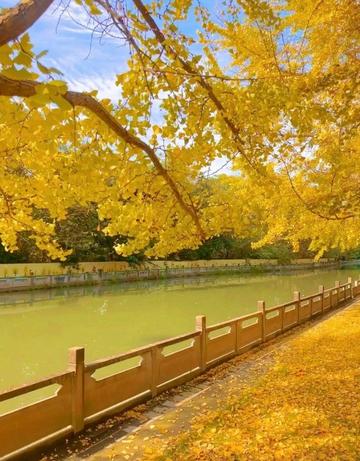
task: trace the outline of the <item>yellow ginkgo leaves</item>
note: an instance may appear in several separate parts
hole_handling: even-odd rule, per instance
[[[113,24],[120,42],[127,41],[131,50],[126,70],[121,65],[114,79],[118,89],[116,98],[93,101],[93,111],[82,104],[85,96],[96,96],[96,90],[78,96],[74,105],[65,97],[67,76],[51,66],[46,52],[35,53],[28,33],[0,48],[0,239],[8,249],[15,249],[18,232],[27,232],[55,258],[65,256],[52,240],[54,225],[65,217],[69,206],[96,206],[106,233],[128,237],[116,250],[124,254],[142,252],[151,257],[163,257],[181,249],[199,246],[204,239],[227,232],[239,237],[252,239],[257,246],[283,239],[289,240],[295,247],[305,240],[319,257],[330,248],[348,249],[359,245],[360,206],[359,135],[359,71],[358,58],[360,8],[355,0],[326,0],[315,4],[311,1],[223,1],[217,14],[194,1],[148,2],[136,1],[132,7],[118,11],[116,3],[88,0],[80,3],[92,17],[102,15],[102,24]],[[187,20],[194,30],[183,27]],[[36,93],[27,91],[36,85]]]

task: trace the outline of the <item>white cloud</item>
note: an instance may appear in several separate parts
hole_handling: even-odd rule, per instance
[[[70,89],[76,91],[87,91],[98,90],[98,96],[100,99],[104,98],[108,98],[115,102],[119,100],[121,96],[121,92],[120,88],[115,85],[115,78],[111,76],[100,75],[96,74],[89,74],[88,76],[84,76],[74,77],[67,80]]]
[[[129,55],[128,48],[121,46],[122,42],[111,37],[101,37],[97,34],[92,35],[91,29],[95,24],[89,17],[84,7],[65,0],[50,7],[45,13],[29,30],[36,52],[48,49],[48,54],[40,60],[46,66],[58,68],[63,74],[63,78],[68,84],[69,88],[73,90],[84,91],[98,90],[99,98],[109,98],[114,101],[118,101],[122,92],[115,84],[117,74],[124,72],[127,68],[127,62]],[[3,0],[8,7],[14,6],[16,0]]]
[[[94,22],[89,16],[85,8],[84,7],[73,2],[69,2],[63,10],[64,12],[61,17],[61,22],[71,22],[72,24],[75,22],[84,26],[93,24]]]

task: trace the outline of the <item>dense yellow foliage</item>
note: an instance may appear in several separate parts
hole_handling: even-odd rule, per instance
[[[101,100],[101,104],[128,132],[144,141],[153,151],[159,164],[142,148],[128,142],[90,111],[70,104],[66,98],[66,76],[44,65],[45,53],[34,54],[28,34],[0,48],[0,96],[0,193],[0,237],[8,249],[15,250],[18,233],[25,230],[53,257],[66,257],[53,238],[55,222],[65,218],[68,206],[98,204],[99,219],[107,221],[106,233],[113,235],[121,234],[129,237],[128,243],[117,247],[119,253],[128,254],[145,249],[148,256],[164,256],[179,249],[198,246],[202,239],[230,231],[237,236],[256,238],[259,245],[281,238],[290,239],[295,248],[300,239],[311,239],[311,248],[320,253],[331,247],[349,248],[359,245],[360,206],[359,145],[359,67],[357,56],[359,41],[360,6],[356,0],[294,1],[226,0],[216,16],[193,0],[145,3],[153,18],[161,17],[161,39],[138,10],[138,2],[130,2],[125,25],[102,0],[88,0],[82,5],[93,15],[112,16],[113,20],[130,31],[129,45],[133,51],[128,63],[128,71],[116,76],[122,95],[120,101]],[[12,98],[4,89],[10,79],[26,87],[26,80],[40,82],[33,97]],[[207,176],[206,172],[217,157],[233,165],[234,175]],[[190,16],[197,21],[198,37],[185,36],[179,28]],[[153,111],[160,106],[161,120],[154,123]]]
[[[359,339],[360,329],[360,307],[357,305],[314,327],[288,343],[284,349],[277,352],[274,362],[267,371],[239,392],[238,388],[223,387],[217,410],[208,410],[205,404],[189,424],[190,430],[175,429],[176,436],[168,437],[161,422],[154,422],[153,432],[155,436],[146,442],[143,460],[164,461],[193,461],[197,460],[216,461],[234,460],[259,461],[311,461],[328,460],[355,461],[360,458],[360,400],[358,391],[360,382],[359,370],[360,352]],[[122,459],[131,454],[134,446],[140,443],[136,436],[128,449],[124,449],[125,444],[119,444]],[[118,445],[112,448],[112,459],[117,459]],[[171,421],[172,426],[176,427],[177,421]]]

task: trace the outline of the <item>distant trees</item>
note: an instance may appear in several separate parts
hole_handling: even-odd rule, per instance
[[[120,242],[126,242],[126,237],[115,237],[107,236],[102,232],[95,207],[89,209],[75,208],[70,209],[66,219],[57,225],[56,237],[64,249],[72,248],[72,252],[62,264],[69,265],[75,265],[82,261],[127,261],[133,264],[140,263],[146,259],[144,253],[138,253],[125,257],[116,253],[114,246]],[[276,259],[281,263],[285,264],[296,258],[313,258],[315,254],[307,249],[308,242],[302,242],[299,252],[294,252],[290,244],[285,241],[279,242],[256,249],[252,248],[251,239],[240,239],[228,234],[224,234],[207,240],[196,249],[188,249],[170,254],[167,259],[174,260],[199,260],[222,259]],[[50,262],[51,260],[45,251],[41,251],[26,234],[22,232],[19,236],[19,249],[13,253],[6,252],[4,247],[0,244],[0,263],[43,262]],[[326,252],[326,256],[338,258],[342,255],[337,249],[330,252]],[[346,257],[360,257],[360,250],[354,250],[342,256]]]
[[[82,261],[97,261],[128,260],[134,262],[141,261],[141,255],[127,257],[123,257],[115,252],[114,245],[125,242],[126,238],[120,236],[116,237],[107,236],[102,232],[101,228],[104,224],[99,221],[95,203],[87,207],[71,207],[68,211],[66,219],[56,222],[55,237],[64,250],[72,250],[66,260],[66,264],[72,265]],[[12,253],[6,252],[2,244],[0,247],[0,263],[29,262],[50,262],[51,260],[46,251],[39,249],[33,240],[29,236],[27,232],[21,232],[18,237],[18,250]],[[41,213],[44,220],[50,219],[45,211],[36,213]]]

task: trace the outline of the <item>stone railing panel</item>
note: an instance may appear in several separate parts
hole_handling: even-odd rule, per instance
[[[7,394],[9,399],[20,395],[25,395],[37,389],[44,389],[49,386],[55,384],[61,384],[60,388],[54,396],[44,399],[21,408],[16,409],[0,416],[0,458],[12,452],[15,452],[42,439],[52,436],[59,432],[63,435],[72,431],[72,373],[67,373],[53,378],[44,380],[34,385],[25,386],[20,389],[21,392],[14,390],[0,396],[2,401]]]
[[[254,314],[250,315],[238,320],[237,325],[237,352],[244,352],[250,348],[262,342],[263,330],[262,321],[263,323],[263,316],[262,311]]]
[[[206,363],[211,364],[220,359],[227,357],[236,353],[237,343],[236,321],[232,321],[228,322],[224,322],[215,326],[207,328],[206,349]]]
[[[265,338],[268,339],[278,334],[282,331],[282,316],[283,308],[280,306],[274,309],[269,309],[265,314]]]
[[[287,305],[284,305],[283,310],[284,308],[283,321],[283,329],[287,329],[292,327],[297,324],[298,319],[298,315],[297,304],[295,303],[291,303]]]
[[[85,367],[84,389],[84,413],[85,421],[91,420],[91,417],[114,407],[142,396],[151,395],[152,370],[151,363],[151,351],[149,350],[138,354],[140,361],[138,365],[105,378],[97,379],[92,376],[96,370],[105,366],[106,362],[93,364]],[[124,354],[118,358],[117,362],[124,361],[130,357],[134,357],[134,354],[128,355]],[[115,359],[110,363],[117,363]]]
[[[200,334],[198,332],[192,336],[191,344],[182,349],[166,354],[164,352],[164,348],[154,351],[153,356],[155,359],[155,369],[157,369],[157,374],[156,393],[165,389],[166,388],[174,386],[177,382],[187,378],[189,374],[195,374],[200,371],[201,364],[200,360],[201,356],[201,347]]]

